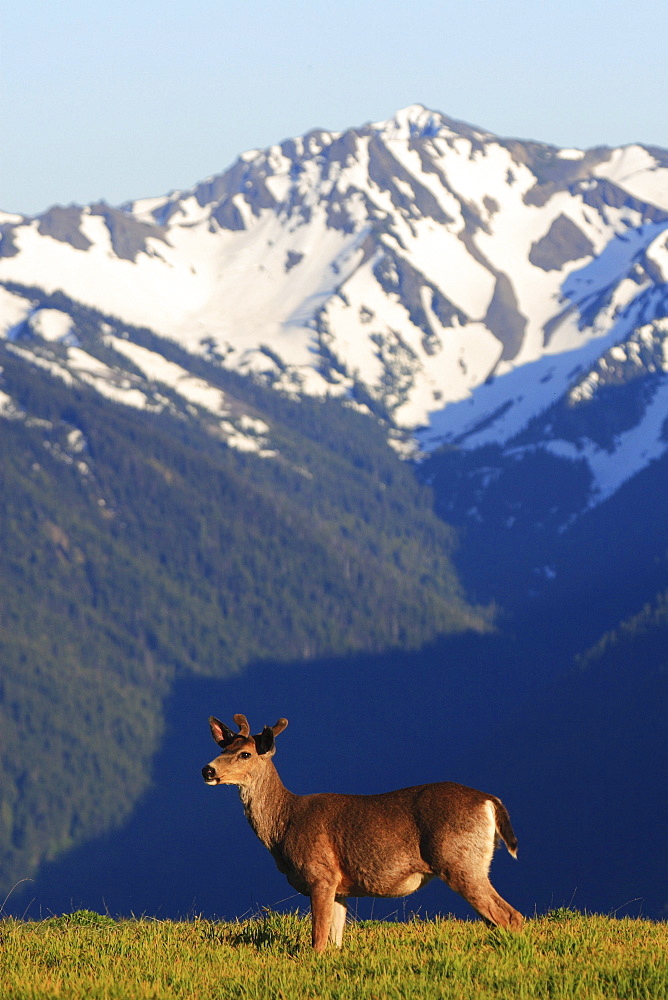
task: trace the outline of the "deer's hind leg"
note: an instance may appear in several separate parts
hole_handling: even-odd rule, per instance
[[[523,928],[523,916],[498,894],[487,877],[470,881],[464,877],[450,876],[444,879],[450,887],[464,898],[483,919],[490,925],[517,932]]]
[[[521,930],[523,923],[522,915],[498,894],[490,882],[488,875],[496,843],[496,827],[492,805],[488,802],[478,817],[478,822],[469,829],[448,836],[444,842],[434,846],[435,873],[470,904],[477,913],[489,924],[513,931]]]

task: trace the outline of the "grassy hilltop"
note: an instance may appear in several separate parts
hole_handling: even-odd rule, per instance
[[[603,998],[660,1000],[668,996],[668,924],[557,911],[530,921],[519,936],[487,929],[481,922],[450,919],[352,923],[347,929],[343,949],[318,957],[310,950],[310,919],[271,913],[239,923],[218,923],[196,919],[190,922],[118,921],[85,910],[61,917],[34,923],[6,920],[0,924],[0,995],[18,1000],[150,998],[169,1000],[296,998],[392,1000],[406,998],[486,1000],[490,998]]]

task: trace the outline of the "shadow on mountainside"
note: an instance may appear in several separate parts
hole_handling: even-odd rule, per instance
[[[308,901],[294,892],[248,826],[235,789],[205,787],[200,771],[217,754],[206,723],[212,713],[231,724],[234,713],[246,713],[254,732],[285,714],[291,723],[277,742],[276,765],[286,786],[296,792],[326,791],[375,792],[434,780],[455,780],[498,794],[508,806],[520,845],[518,863],[500,849],[492,866],[492,880],[499,892],[527,915],[568,904],[587,910],[660,917],[668,900],[657,873],[668,818],[660,775],[665,771],[663,710],[667,673],[654,670],[642,684],[632,670],[620,669],[613,677],[594,669],[564,678],[540,654],[522,657],[512,637],[498,635],[449,637],[419,652],[325,660],[303,664],[261,664],[230,680],[185,680],[177,683],[166,709],[165,740],[154,760],[145,762],[152,772],[152,785],[125,826],[45,866],[36,879],[10,896],[5,912],[39,917],[79,908],[163,918],[250,916],[263,907],[294,910]],[[442,913],[473,917],[471,909],[444,885],[435,882],[407,899],[352,901],[352,912],[366,918]]]
[[[217,754],[206,722],[212,713],[232,724],[232,714],[246,713],[254,732],[285,714],[291,723],[277,743],[276,765],[287,787],[297,792],[327,790],[365,793],[436,780],[457,780],[474,785],[476,776],[454,766],[465,745],[479,745],[517,696],[506,682],[513,660],[512,644],[500,637],[471,635],[445,639],[419,652],[325,660],[301,664],[257,664],[235,678],[223,680],[183,680],[176,685],[166,707],[165,737],[157,756],[145,764],[152,771],[152,784],[126,825],[46,865],[34,880],[12,893],[5,911],[35,916],[85,907],[117,915],[146,914],[168,918],[196,913],[232,918],[283,902],[289,909],[308,902],[292,890],[247,824],[235,789],[205,787],[200,769]],[[360,904],[359,912],[382,914],[432,910],[469,910],[448,888],[437,886],[404,900]],[[506,797],[512,810],[512,775],[503,787],[493,790]]]

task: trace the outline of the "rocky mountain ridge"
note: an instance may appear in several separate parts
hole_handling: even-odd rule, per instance
[[[0,279],[67,295],[128,323],[146,326],[219,363],[255,375],[287,391],[350,396],[375,409],[429,451],[448,441],[471,447],[490,441],[507,442],[558,398],[594,391],[599,360],[645,327],[645,335],[662,342],[668,270],[668,152],[640,146],[574,150],[499,138],[416,104],[387,121],[339,133],[318,130],[264,150],[245,153],[225,172],[186,190],[113,208],[106,205],[55,207],[36,219],[3,216]],[[4,303],[5,333],[14,327],[19,306]]]

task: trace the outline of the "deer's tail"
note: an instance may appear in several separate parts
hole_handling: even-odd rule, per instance
[[[507,809],[499,799],[493,798],[493,802],[495,813],[495,820],[497,836],[497,844],[501,839],[506,846],[510,854],[516,859],[517,855],[518,841],[511,824],[510,818]]]

